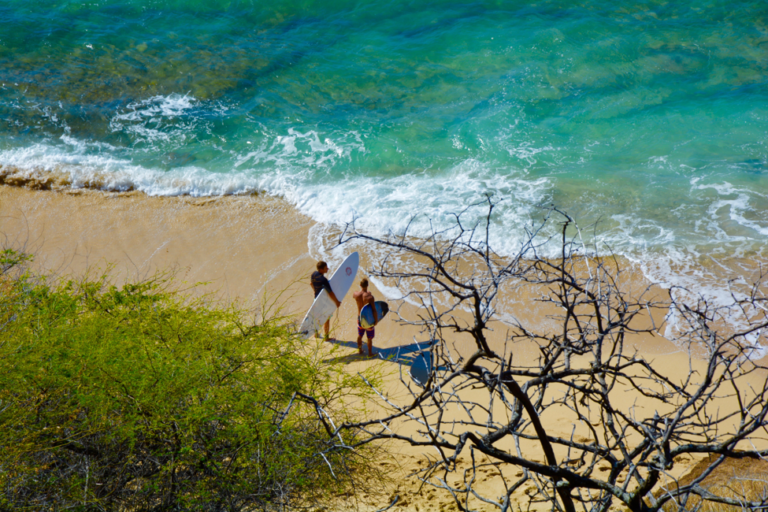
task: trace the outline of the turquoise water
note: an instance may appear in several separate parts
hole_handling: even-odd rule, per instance
[[[74,187],[88,186],[112,190],[140,189],[150,194],[220,195],[264,191],[284,198],[326,226],[356,218],[371,233],[401,228],[412,213],[425,213],[439,225],[448,221],[447,214],[490,193],[503,200],[493,237],[497,248],[513,252],[523,234],[520,227],[541,217],[540,205],[555,204],[575,216],[584,227],[597,222],[599,238],[614,250],[644,264],[663,282],[668,263],[690,261],[692,269],[701,256],[764,258],[768,237],[768,6],[765,2],[687,1],[674,2],[592,1],[304,1],[275,0],[267,4],[245,1],[42,1],[0,0],[0,164],[5,174],[52,175]],[[417,235],[427,229],[424,222],[415,225]]]

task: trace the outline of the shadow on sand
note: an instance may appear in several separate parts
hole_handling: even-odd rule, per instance
[[[433,344],[432,340],[427,342],[415,342],[411,344],[381,349],[373,347],[373,356],[369,358],[367,355],[354,354],[323,360],[327,363],[341,363],[367,360],[373,358],[377,358],[404,365],[410,366],[415,360],[420,352],[428,349]],[[328,341],[339,346],[357,350],[357,343],[354,341],[330,340]],[[367,340],[363,341],[363,350],[367,352]]]
[[[434,344],[434,341],[416,342],[410,344],[381,349],[373,348],[373,357],[357,353],[323,360],[327,363],[341,363],[345,364],[377,358],[407,367],[407,371],[418,385],[425,382],[431,366],[431,355],[428,349]],[[328,341],[339,346],[358,350],[357,343],[353,341],[331,340]],[[367,352],[367,340],[363,341],[363,350]]]

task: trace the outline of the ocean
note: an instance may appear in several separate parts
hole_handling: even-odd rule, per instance
[[[617,253],[635,264],[650,280],[667,286],[680,284],[727,299],[729,278],[747,279],[768,255],[768,4],[764,2],[689,1],[408,1],[275,0],[271,2],[182,0],[0,1],[0,174],[72,187],[142,191],[150,195],[211,196],[259,192],[281,197],[331,231],[351,220],[372,235],[402,230],[415,214],[410,234],[420,236],[450,223],[452,213],[489,195],[500,201],[491,234],[492,244],[500,254],[514,254],[530,226],[553,204],[573,216],[598,251]]]

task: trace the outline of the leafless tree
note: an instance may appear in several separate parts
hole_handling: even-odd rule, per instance
[[[501,257],[491,249],[489,239],[496,203],[490,198],[479,206],[486,213],[471,225],[466,225],[467,210],[456,215],[454,228],[416,239],[406,232],[383,237],[370,236],[348,225],[339,242],[361,241],[385,247],[390,255],[370,270],[370,274],[408,291],[405,298],[418,304],[418,319],[400,315],[400,321],[417,325],[433,343],[428,380],[420,387],[403,378],[411,393],[406,403],[381,395],[391,414],[360,423],[339,425],[328,431],[341,442],[343,432],[355,431],[362,443],[394,438],[414,446],[434,448],[437,455],[417,474],[425,483],[449,491],[462,511],[486,504],[503,510],[541,508],[566,511],[606,511],[619,504],[633,511],[693,510],[710,501],[754,510],[768,508],[765,497],[724,496],[707,489],[705,480],[724,460],[768,456],[765,441],[768,387],[765,367],[749,358],[768,323],[762,275],[748,294],[733,295],[733,305],[717,307],[703,299],[691,304],[680,301],[678,290],[652,295],[649,288],[633,294],[619,261],[586,249],[573,219],[558,210],[548,209],[540,226],[527,230],[527,238],[514,257]],[[556,312],[556,328],[531,328],[515,320],[500,343],[488,338],[497,316],[497,302],[517,285],[540,291],[538,300]],[[689,368],[681,368],[678,375],[666,375],[631,345],[632,336],[657,334],[671,314],[675,320],[677,345],[688,349]],[[694,478],[676,479],[674,468],[706,456],[711,463]],[[503,482],[498,495],[485,495],[478,490],[481,473],[490,470]],[[517,363],[514,353],[525,346],[538,350],[537,364]],[[552,433],[563,425],[549,425],[544,417],[564,418],[572,423],[572,434],[564,436]],[[724,329],[726,318],[740,314],[742,330]],[[542,247],[555,241],[559,257],[542,257]],[[416,425],[416,434],[406,435],[402,425],[408,421]],[[469,340],[472,350],[455,349],[457,340]],[[642,395],[645,407],[638,407],[631,397]]]

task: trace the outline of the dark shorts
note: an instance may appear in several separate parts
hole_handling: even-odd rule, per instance
[[[358,337],[362,337],[364,332],[369,340],[371,340],[374,338],[375,334],[375,327],[370,327],[372,328],[366,329],[361,327],[358,320]]]

